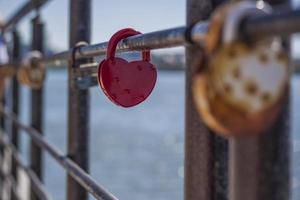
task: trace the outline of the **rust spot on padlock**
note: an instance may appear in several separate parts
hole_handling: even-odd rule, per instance
[[[247,94],[253,96],[251,95],[256,95],[258,91],[258,87],[254,82],[250,81],[246,82],[244,87],[245,91]]]
[[[240,66],[236,66],[236,68],[234,68],[233,73],[232,73],[234,78],[237,79],[239,79],[241,77]]]
[[[230,59],[234,59],[237,55],[237,51],[235,49],[231,49],[228,51],[228,55]]]
[[[232,88],[230,84],[226,83],[224,85],[224,89],[226,93],[232,93]]]
[[[259,60],[264,64],[268,62],[268,56],[266,54],[262,53],[259,55]]]
[[[284,61],[288,59],[286,53],[283,52],[283,51],[279,51],[281,52],[278,52],[276,56],[277,56],[277,59],[280,63],[280,61]]]
[[[269,93],[265,92],[261,95],[262,102],[263,101],[264,102],[268,102],[270,99],[271,98]]]

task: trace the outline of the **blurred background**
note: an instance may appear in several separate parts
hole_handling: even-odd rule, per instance
[[[139,106],[129,109],[120,108],[111,103],[97,87],[91,89],[91,100],[90,171],[92,176],[114,194],[124,200],[139,199],[148,200],[152,199],[161,200],[166,199],[179,200],[183,198],[184,118],[184,96],[185,92],[184,71],[184,48],[179,48],[152,51],[153,62],[160,67],[156,88],[148,100]],[[184,25],[185,21],[185,0],[132,0],[128,1],[120,0],[94,0],[92,6],[92,38],[91,43],[96,44],[108,40],[113,33],[125,27],[131,27],[142,32],[149,32]],[[66,152],[67,112],[67,82],[66,69],[55,69],[48,72],[45,93],[45,137],[60,148],[64,152]],[[42,18],[46,23],[46,48],[49,54],[68,49],[68,16],[68,0],[55,0],[46,5],[41,13]],[[291,151],[292,157],[292,184],[293,200],[300,199],[300,113],[295,112],[300,110],[300,76],[295,73],[292,80],[292,145]],[[65,199],[65,172],[45,153],[44,170],[46,187],[52,195],[54,199],[61,200]],[[26,0],[0,0],[0,12],[2,18],[7,19]],[[30,49],[30,20],[33,16],[29,15],[20,23],[19,28],[21,33],[24,53]],[[29,122],[28,110],[29,106],[29,91],[27,87],[22,87],[21,103],[23,104],[21,113],[23,121]],[[300,59],[300,41],[299,36],[293,36],[292,45],[292,55],[295,60]],[[26,159],[27,153],[28,138],[25,134],[21,134],[23,154]],[[135,53],[121,54],[129,59],[134,59],[139,55]],[[296,0],[292,2],[294,7],[300,6],[300,0]],[[300,72],[299,67],[295,70]],[[10,40],[9,35],[6,40]]]

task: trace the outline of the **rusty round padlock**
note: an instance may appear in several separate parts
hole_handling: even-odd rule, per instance
[[[206,51],[205,67],[193,78],[193,92],[196,105],[199,112],[202,118],[207,125],[221,135],[226,136],[254,135],[261,133],[269,127],[275,120],[278,116],[281,109],[282,101],[287,91],[289,76],[289,60],[288,55],[283,47],[279,38],[271,38],[264,40],[256,41],[249,44],[241,41],[238,34],[240,24],[244,18],[252,13],[264,12],[266,13],[270,12],[270,8],[264,9],[261,5],[258,9],[254,2],[241,2],[224,6],[213,16],[211,26],[218,26],[210,28],[211,38],[208,38],[208,45]]]
[[[18,69],[17,78],[20,83],[34,89],[38,89],[42,87],[45,79],[46,74],[46,70],[44,65],[40,62],[38,61],[42,56],[42,54],[38,51],[32,51],[27,57],[20,68]]]

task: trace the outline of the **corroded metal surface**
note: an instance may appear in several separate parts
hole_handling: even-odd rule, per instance
[[[39,87],[38,89],[32,89],[31,92],[31,126],[38,130],[40,134],[43,134],[43,118],[44,120],[43,111],[43,87]],[[39,14],[32,20],[32,50],[36,50],[42,52],[43,52],[44,48],[44,24],[40,21]],[[30,165],[32,170],[41,181],[43,181],[43,175],[42,171],[43,167],[42,162],[43,162],[42,153],[42,149],[33,141],[31,141],[30,152]],[[30,192],[31,200],[39,200],[39,197],[32,186]]]
[[[18,115],[19,113],[19,99],[20,101],[19,94],[20,90],[19,89],[19,84],[15,76],[14,76],[12,80],[12,95],[11,100],[12,98],[12,111]],[[13,34],[13,54],[12,56],[15,61],[19,61],[20,59],[20,38],[19,34],[17,30],[14,30],[12,36]],[[11,143],[16,147],[14,148],[19,149],[19,131],[17,126],[13,123],[12,122],[11,135]],[[11,170],[12,175],[16,182],[18,182],[17,169],[17,165],[16,161],[13,156],[12,161],[12,172]],[[16,199],[15,195],[12,190],[13,199]],[[14,69],[17,67],[12,67],[10,68]]]
[[[81,64],[89,62],[89,60],[84,59],[80,60],[71,60],[69,64],[68,73],[68,94],[69,92],[68,101],[68,157],[71,159],[81,167],[81,169],[87,172],[89,171],[89,146],[90,104],[90,95],[88,89],[80,89],[76,87],[74,83],[76,78],[74,75],[75,70]],[[70,34],[69,44],[70,48],[74,48],[81,40],[88,43],[90,42],[91,26],[91,0],[70,0],[70,29],[69,36]],[[88,197],[87,192],[73,177],[69,176],[67,178],[67,200],[86,200]]]
[[[201,199],[220,200],[227,199],[227,158],[227,142],[226,140],[215,135],[210,131],[199,117],[193,97],[192,92],[192,80],[202,62],[203,55],[201,50],[196,46],[191,46],[186,48],[186,62],[187,66],[186,75],[186,97],[185,130],[185,177],[184,194],[185,200],[197,200]],[[215,5],[212,4],[211,1],[207,1],[187,0],[187,27],[197,22],[208,18]]]
[[[42,56],[42,54],[38,51],[31,51],[24,62],[22,64],[19,68],[17,72],[17,77],[19,82],[23,85],[29,86],[30,88],[34,89],[38,89],[42,88],[46,77],[46,69],[43,63],[39,62],[37,62]]]

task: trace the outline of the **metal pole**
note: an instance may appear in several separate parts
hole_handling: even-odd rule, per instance
[[[69,74],[69,83],[68,90],[69,88],[68,109],[68,156],[78,164],[83,170],[88,171],[89,167],[89,130],[90,100],[89,89],[84,89],[82,90],[78,89],[74,83],[75,81],[74,71],[80,64],[88,62],[88,60],[81,59],[83,60],[71,61],[69,65],[68,76]],[[70,39],[69,44],[70,48],[74,48],[76,44],[80,41],[90,42],[91,7],[91,0],[70,0]],[[67,200],[85,200],[88,198],[87,193],[84,188],[77,183],[71,176],[68,176],[67,181]]]
[[[38,130],[42,135],[43,131],[43,88],[39,88],[41,89],[32,89],[31,92],[31,126]],[[43,33],[44,25],[40,20],[40,18],[38,14],[32,21],[32,50],[37,50],[41,52],[43,52],[44,47],[43,44],[43,39],[44,31]],[[31,141],[31,153],[30,151],[31,159],[31,167],[32,171],[36,173],[37,177],[42,181],[42,152],[40,147],[33,141]],[[35,194],[34,188],[31,188],[31,200],[39,200],[38,195]]]
[[[18,115],[19,111],[19,84],[17,79],[15,75],[12,79],[12,112]],[[19,61],[20,59],[20,39],[19,34],[17,30],[13,30],[13,48],[12,57],[14,61]],[[18,127],[15,123],[11,123],[12,127],[11,132],[11,141],[13,145],[14,145],[16,149],[19,149],[19,132]],[[18,183],[17,174],[17,163],[14,157],[12,155],[12,176],[15,180],[16,183]],[[17,198],[12,190],[11,195],[11,199],[13,200],[17,199]]]
[[[186,73],[186,90],[185,137],[185,200],[223,200],[227,199],[227,142],[224,138],[219,137],[209,130],[201,120],[196,110],[195,104],[193,100],[192,91],[192,79],[201,64],[201,59],[202,53],[197,46],[188,46],[186,49],[186,62],[187,66]],[[187,26],[191,26],[201,20],[207,19],[212,11],[220,1],[215,2],[208,0],[187,0]]]
[[[229,168],[229,200],[254,200],[264,200],[268,199],[277,200],[289,200],[289,175],[290,135],[290,130],[289,126],[290,122],[289,118],[290,94],[288,90],[283,105],[284,107],[279,117],[272,127],[267,131],[258,136],[252,137],[248,137],[234,138],[230,139]],[[274,1],[269,1],[269,3],[274,3],[279,4],[278,0]],[[269,28],[267,27],[261,27],[261,30]],[[281,4],[285,2],[285,0],[280,0]]]
[[[5,146],[1,145],[0,146],[0,154],[1,158],[0,163],[0,173],[4,172],[3,171],[2,168],[3,164],[5,161],[5,150],[6,150]],[[4,176],[0,176],[0,199],[2,198],[5,192],[4,189],[5,188],[6,180]],[[1,114],[0,117],[0,134],[6,134],[5,125],[5,116]],[[3,106],[5,106],[5,80],[3,80],[3,77],[0,77],[1,80],[0,81],[1,83],[0,84],[4,84],[3,89],[3,91],[0,91],[0,93],[3,92],[3,96],[1,98],[0,96],[0,104]],[[1,93],[0,95],[1,96]]]

